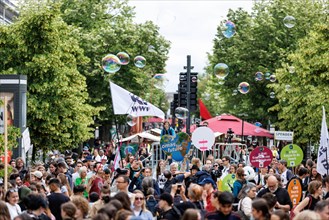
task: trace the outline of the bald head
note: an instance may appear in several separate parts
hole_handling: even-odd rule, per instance
[[[274,192],[277,190],[278,186],[278,181],[276,177],[272,175],[268,178],[267,183],[269,191],[273,193]]]

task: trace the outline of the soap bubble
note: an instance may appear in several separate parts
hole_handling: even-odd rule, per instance
[[[214,69],[214,73],[216,77],[220,79],[224,79],[229,73],[229,67],[224,63],[219,63],[215,65]]]
[[[117,55],[118,59],[119,58],[121,66],[122,65],[128,65],[128,64],[130,60],[130,59],[129,55],[125,52],[119,52]]]
[[[289,70],[288,68],[289,72],[290,73],[292,74],[295,73],[295,67],[293,66],[289,66]]]
[[[275,92],[270,92],[270,98],[273,99],[275,98]]]
[[[127,115],[126,120],[127,124],[132,127],[132,126],[136,125],[137,121],[137,117],[135,117],[131,115]]]
[[[163,89],[164,88],[168,85],[169,81],[165,74],[155,74],[153,78],[157,81],[156,82],[154,86],[159,89]]]
[[[266,80],[270,80],[271,73],[270,72],[266,72],[265,74],[265,78]]]
[[[238,94],[238,90],[236,88],[234,91],[233,89],[232,96],[234,96]]]
[[[109,73],[114,73],[120,70],[121,66],[120,63],[120,59],[116,56],[112,54],[107,54],[102,60],[102,67],[104,70],[105,71]]]
[[[290,85],[285,85],[285,89],[287,92],[290,91],[291,87]]]
[[[236,28],[234,23],[232,21],[229,21],[225,22],[225,23],[222,28],[222,32],[223,34],[226,38],[230,38],[234,36],[236,32]]]
[[[153,45],[149,45],[148,48],[148,52],[155,53],[156,53],[155,47]]]
[[[90,17],[93,19],[97,18],[96,17],[96,13],[91,13]]]
[[[206,101],[210,100],[211,95],[209,93],[205,93],[204,98],[205,96],[205,100],[208,100]]]
[[[136,56],[134,59],[134,63],[136,67],[141,68],[145,67],[146,63],[146,59],[142,56]]]
[[[261,127],[263,125],[259,122],[255,122],[255,124],[254,125],[258,127]]]
[[[272,74],[273,75],[271,75],[269,80],[271,81],[269,82],[275,82],[276,80],[276,76]]]
[[[255,131],[256,133],[260,133],[261,132],[261,128],[262,124],[260,122],[256,122],[254,125],[256,126]]]
[[[262,81],[264,77],[264,74],[261,72],[256,72],[255,75],[255,80],[258,81]]]
[[[249,92],[250,88],[250,87],[249,83],[245,82],[241,82],[238,87],[239,92],[242,94],[247,94]]]
[[[286,16],[283,20],[284,25],[288,28],[291,28],[295,26],[296,22],[295,18],[292,16]]]
[[[176,118],[184,120],[185,119],[188,117],[189,110],[185,108],[181,107],[179,107],[175,109],[175,114]]]

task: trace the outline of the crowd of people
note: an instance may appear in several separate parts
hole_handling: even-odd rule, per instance
[[[235,165],[230,156],[216,158],[210,153],[203,164],[200,158],[194,157],[186,163],[178,163],[171,160],[169,155],[166,160],[158,160],[156,167],[149,167],[143,158],[149,154],[146,149],[141,149],[136,155],[128,154],[120,163],[121,167],[114,170],[115,147],[110,145],[92,148],[84,147],[80,156],[74,155],[71,151],[57,152],[50,155],[45,163],[36,163],[32,166],[26,167],[22,157],[10,161],[11,170],[8,181],[8,190],[4,191],[4,180],[0,179],[0,220],[24,220],[29,219],[52,220],[80,220],[84,219],[103,220],[148,220],[159,219],[176,220],[180,219],[197,220],[207,219],[240,220],[250,219],[259,220],[286,220],[329,219],[329,176],[324,177],[317,173],[315,161],[309,160],[295,168],[294,172],[287,168],[287,162],[278,158],[278,154],[273,153],[273,160],[269,167],[259,169],[253,168],[255,175],[251,176],[247,173],[246,165],[243,161]],[[301,182],[304,193],[303,199],[294,208],[286,187],[292,177]],[[231,188],[231,192],[219,190],[217,182],[229,174],[235,174],[236,179]]]

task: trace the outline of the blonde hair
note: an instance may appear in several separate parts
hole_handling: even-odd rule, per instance
[[[190,198],[191,199],[195,201],[198,201],[202,200],[203,189],[204,188],[199,185],[192,183],[191,183],[188,189],[188,194]]]
[[[137,194],[141,194],[142,195],[144,199],[143,198],[142,209],[144,211],[146,211],[146,204],[145,197],[143,192],[139,190],[134,190],[133,194],[134,192],[135,196]],[[135,203],[135,198],[134,201]]]
[[[294,218],[294,220],[317,220],[321,219],[321,216],[317,213],[313,211],[309,210],[305,210],[297,214]]]

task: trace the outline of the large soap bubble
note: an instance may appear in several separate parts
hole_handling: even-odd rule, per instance
[[[145,67],[146,63],[146,59],[142,56],[136,56],[134,59],[134,63],[136,67],[141,68]]]
[[[119,58],[121,66],[122,65],[128,65],[130,60],[130,59],[129,55],[125,52],[119,52],[117,55],[118,59]]]
[[[222,28],[222,32],[223,34],[226,38],[230,38],[234,36],[236,32],[236,28],[235,24],[231,21],[226,21],[228,22],[225,22]]]
[[[250,86],[248,82],[241,82],[238,87],[239,92],[242,94],[247,94],[249,92],[250,88]]]
[[[185,119],[187,119],[189,111],[188,109],[181,107],[179,107],[175,109],[175,114],[176,118],[184,120]]]
[[[137,121],[137,117],[131,115],[127,115],[126,120],[127,124],[132,127],[132,126],[136,125]]]
[[[104,70],[105,71],[109,73],[114,73],[120,70],[121,66],[120,63],[120,59],[116,56],[112,54],[107,54],[102,60],[102,67]]]
[[[220,79],[224,79],[229,73],[229,67],[224,63],[219,63],[215,65],[214,69],[214,73],[216,77]]]
[[[283,20],[284,25],[288,28],[290,28],[294,27],[296,23],[296,19],[292,16],[286,16]]]
[[[255,73],[255,80],[258,81],[262,81],[264,77],[264,74],[261,72],[259,71]]]

